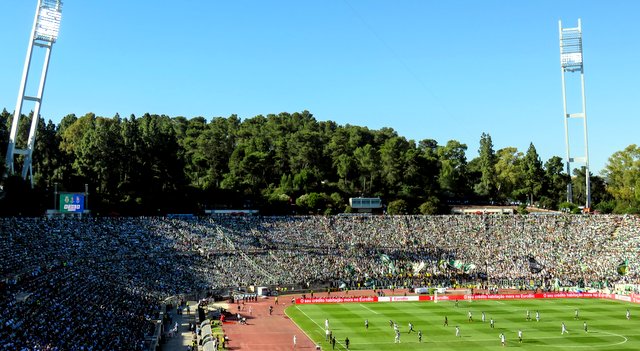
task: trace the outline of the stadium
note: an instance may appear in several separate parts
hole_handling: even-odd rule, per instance
[[[486,11],[485,4],[446,5],[434,12],[429,2],[417,1],[397,5],[400,14],[373,2],[299,5],[254,2],[250,7],[259,17],[234,2],[195,1],[184,7],[113,0],[108,6],[71,1],[68,44],[58,44],[63,8],[62,0],[38,0],[14,112],[0,111],[0,175],[0,351],[416,350],[494,350],[502,348],[580,350],[640,350],[640,167],[640,147],[614,144],[611,131],[596,118],[600,176],[591,174],[585,96],[582,26],[548,26],[545,4],[523,22],[545,23],[544,31],[520,30],[522,20],[495,26],[523,11],[502,5],[500,11]],[[317,119],[310,112],[204,118],[201,111],[241,109],[247,115],[256,108],[298,107],[314,106],[324,114],[363,116],[370,127]],[[168,109],[184,108],[193,118],[145,112],[139,117],[62,114],[60,109],[96,107],[108,111],[118,104]],[[548,93],[546,35],[559,39],[562,97]],[[41,111],[54,43],[62,58],[52,80],[57,122],[45,121]],[[566,157],[553,156],[560,148],[552,140],[547,116],[559,115],[561,102]],[[440,144],[434,138],[442,131],[464,138],[481,134],[477,157],[471,158],[466,141],[452,139]],[[595,98],[594,112],[623,115],[615,104]],[[528,94],[508,86],[517,72],[527,72]],[[525,152],[510,144],[495,150],[487,124],[508,142],[527,147]],[[616,141],[636,138],[632,122],[615,131]],[[544,163],[532,140],[520,145],[523,134],[532,136],[550,157]],[[595,67],[617,68],[617,63],[593,54]],[[596,74],[595,96],[613,85]],[[590,10],[611,18],[637,10]],[[632,102],[636,83],[617,89]],[[21,30],[12,14],[6,18],[6,31]],[[429,60],[432,73],[412,66],[417,60]],[[402,136],[387,123],[402,125],[411,137]],[[11,9],[22,15],[24,2],[13,2]],[[616,37],[633,36],[633,30],[617,30]],[[5,104],[5,84],[0,84],[0,105]],[[16,45],[11,31],[4,51]],[[224,27],[229,38],[227,43],[216,33]],[[472,66],[482,67],[489,75],[477,75]],[[403,72],[387,67],[389,57]],[[305,58],[292,60],[291,48]],[[603,151],[613,152],[605,165]],[[384,38],[394,32],[393,46]],[[506,88],[490,86],[501,79]],[[11,66],[1,54],[1,66]],[[430,21],[419,16],[436,13]]]
[[[431,349],[447,349],[463,343],[465,348],[498,346],[498,330],[509,330],[509,346],[514,346],[515,322],[525,322],[525,309],[542,311],[542,322],[534,329],[526,327],[524,346],[533,347],[548,342],[598,349],[637,347],[636,318],[629,319],[630,329],[621,329],[628,309],[634,318],[637,314],[638,272],[638,217],[609,215],[591,216],[553,215],[365,216],[294,216],[276,217],[226,215],[188,218],[146,217],[124,218],[1,218],[3,275],[13,274],[3,281],[2,349],[111,350],[146,350],[171,343],[197,340],[197,333],[186,328],[208,321],[219,326],[220,315],[226,315],[219,334],[228,336],[225,347],[259,349],[283,349],[290,346],[296,329],[288,318],[293,320],[310,336],[308,341],[298,329],[299,348],[306,342],[325,349],[323,320],[330,319],[333,335],[351,338],[351,349],[392,349],[393,334],[387,323],[391,319],[406,331],[406,323],[412,322],[424,332],[423,342]],[[589,335],[577,340],[574,334],[562,342],[556,339],[561,321],[572,323],[568,331],[577,334],[586,320],[589,324]],[[478,329],[481,310],[492,315],[500,328],[488,335]],[[449,318],[450,330],[456,324],[463,325],[464,337],[459,341],[439,328],[445,315]],[[361,334],[365,318],[370,322],[373,339]],[[263,323],[270,325],[269,332],[251,334]],[[467,324],[466,311],[474,311],[475,324]],[[409,337],[402,336],[403,347],[415,347]],[[580,309],[579,328],[574,319],[574,309]],[[174,320],[184,320],[173,334]],[[275,307],[272,315],[265,313],[268,305]],[[187,302],[194,313],[184,314]],[[275,338],[273,345],[264,342],[271,337]]]

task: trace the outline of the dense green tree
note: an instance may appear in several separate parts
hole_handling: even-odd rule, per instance
[[[375,145],[373,133],[366,127],[354,126],[347,124],[345,127],[349,134],[348,149],[350,150],[354,150],[360,147],[363,147],[367,145]]]
[[[291,194],[293,194],[295,189],[294,188],[293,180],[291,175],[289,174],[282,174],[280,182],[277,191],[277,195],[284,194],[289,198],[291,197]]]
[[[488,201],[488,197],[479,195],[474,189],[480,184],[482,175],[480,161],[480,157],[476,157],[467,162],[466,168],[466,173],[465,178],[467,183],[467,187],[470,189],[469,200],[476,202],[484,202]]]
[[[437,197],[433,196],[431,196],[423,203],[419,206],[419,212],[424,215],[434,215],[439,213],[440,211],[440,205],[441,207],[440,201]]]
[[[91,167],[92,157],[89,151],[85,150],[85,147],[91,144],[90,138],[86,137],[94,128],[96,117],[94,113],[88,113],[78,119],[75,115],[65,116],[61,122],[58,131],[60,142],[61,157],[64,161],[66,165],[61,165],[58,169],[58,173],[62,179],[61,190],[74,191],[80,191],[89,180],[92,179]]]
[[[142,202],[138,189],[142,186],[142,179],[139,172],[143,163],[142,159],[143,155],[142,149],[143,145],[138,122],[134,114],[127,119],[122,120],[120,132],[122,151],[125,155],[121,160],[118,188],[121,202],[125,206],[134,206]]]
[[[563,170],[564,168],[563,159],[557,156],[553,156],[544,164],[545,180],[545,195],[549,200],[549,208],[557,209],[560,202],[566,201],[567,190],[567,186],[569,182],[569,177]]]
[[[316,189],[319,181],[315,172],[311,169],[303,169],[294,175],[293,181],[294,189],[299,193],[307,193]]]
[[[182,124],[182,120],[173,120],[174,125],[178,123],[179,127],[173,129],[181,131],[184,127],[184,134],[182,138],[176,138],[184,150],[183,155],[185,166],[184,171],[187,179],[194,185],[199,188],[204,188],[207,180],[208,167],[206,157],[203,153],[203,148],[200,147],[201,137],[205,132],[207,128],[207,120],[203,117],[196,117],[186,121],[186,126]]]
[[[442,190],[449,198],[463,198],[468,194],[467,183],[467,163],[465,154],[467,146],[455,140],[449,140],[446,145],[438,148],[438,155],[440,163],[439,183]]]
[[[438,149],[439,147],[437,141],[430,139],[424,139],[419,142],[417,148],[422,158],[421,177],[423,182],[424,192],[426,196],[440,196],[440,188],[438,179],[440,172],[440,162],[438,156]]]
[[[497,161],[495,166],[497,179],[496,188],[498,199],[505,202],[511,202],[518,199],[520,195],[518,191],[522,182],[524,177],[523,166],[523,154],[514,147],[508,147],[499,150],[496,154]]]
[[[340,154],[337,158],[334,164],[337,174],[339,178],[339,184],[341,184],[342,190],[347,193],[348,193],[354,189],[351,186],[354,179],[358,175],[357,169],[357,165],[356,161],[352,155],[346,154]]]
[[[184,194],[179,191],[184,188],[185,180],[183,160],[178,157],[179,146],[172,121],[168,116],[144,114],[138,121],[141,142],[140,155],[141,164],[139,171],[139,182],[141,187],[140,191],[143,198],[146,199],[145,208],[150,209],[155,206],[160,211],[171,206],[176,206],[186,199],[173,197],[169,195]]]
[[[306,212],[310,213],[319,214],[323,213],[323,211],[332,200],[327,194],[322,193],[310,192],[312,193],[305,194],[296,199],[296,205],[298,206]]]
[[[354,157],[357,163],[358,171],[362,185],[359,189],[361,194],[372,194],[374,190],[373,187],[374,178],[377,178],[379,171],[378,164],[379,166],[379,155],[370,143],[361,147],[357,147],[354,151]]]
[[[327,156],[331,158],[334,167],[336,167],[339,157],[343,155],[349,155],[353,153],[353,149],[349,149],[349,140],[350,136],[348,130],[343,127],[338,127],[332,134],[325,148],[326,150]]]
[[[317,177],[322,178],[320,170],[320,165],[323,161],[322,160],[323,140],[320,133],[316,131],[306,130],[301,130],[290,136],[288,145],[289,149],[289,165],[292,172],[297,173],[304,169],[311,169],[315,173]]]
[[[479,169],[481,173],[481,176],[478,183],[473,187],[476,194],[482,197],[490,199],[494,199],[496,195],[496,184],[497,180],[495,167],[496,161],[496,156],[493,147],[491,136],[488,134],[483,133],[480,140],[479,155]]]
[[[628,146],[623,150],[614,153],[608,160],[603,171],[603,174],[607,184],[607,190],[617,202],[621,209],[627,207],[635,207],[640,201],[640,149],[637,145],[633,144]]]
[[[387,209],[387,213],[390,215],[404,215],[409,213],[409,208],[408,203],[404,200],[400,199],[398,200],[392,201],[388,204]]]
[[[544,178],[544,171],[542,167],[542,162],[532,142],[530,145],[525,155],[522,163],[524,176],[524,181],[523,181],[520,193],[525,196],[529,205],[533,205],[535,200],[542,194]]]
[[[380,155],[381,175],[385,188],[392,193],[397,193],[403,184],[405,169],[405,155],[409,149],[410,145],[405,138],[399,137],[391,137],[384,142],[379,151]]]
[[[400,188],[398,191],[398,195],[415,203],[423,200],[429,194],[427,191],[430,187],[429,181],[427,178],[430,173],[428,161],[420,149],[416,147],[414,142],[410,140],[409,146],[404,154],[403,165],[402,179],[400,183]]]
[[[2,157],[2,162],[0,162],[0,176],[4,175],[5,171],[5,165],[4,158],[6,154],[9,137],[10,130],[9,121],[11,120],[11,116],[9,112],[4,108],[0,114],[0,157]]]
[[[268,214],[289,213],[295,209],[294,198],[302,213],[335,213],[349,210],[346,198],[357,196],[381,196],[390,206],[388,213],[442,213],[447,202],[488,200],[528,202],[555,209],[565,198],[567,183],[573,181],[575,202],[584,202],[584,170],[577,169],[573,180],[564,171],[561,157],[552,157],[543,166],[532,143],[525,155],[512,147],[494,151],[490,134],[482,133],[478,157],[466,162],[467,146],[453,139],[443,146],[431,138],[416,142],[400,136],[391,128],[376,130],[350,125],[341,126],[332,121],[318,122],[308,111],[261,115],[242,120],[236,116],[212,118],[209,122],[203,117],[185,118],[146,114],[140,118],[106,118],[89,113],[79,118],[74,115],[65,116],[58,125],[40,119],[33,163],[35,190],[28,196],[39,197],[56,182],[62,191],[81,191],[89,183],[94,211],[105,213],[112,211],[135,214],[194,210],[212,206],[262,206]],[[592,203],[603,211],[640,212],[640,151],[634,144],[611,157],[602,178],[591,175]],[[0,152],[5,153],[11,116],[5,109],[0,114]],[[18,145],[26,143],[30,120],[24,115],[19,124]],[[5,181],[19,191],[24,183],[12,178]],[[45,203],[50,205],[50,194]]]
[[[192,184],[197,185],[203,188],[219,188],[221,182],[224,176],[229,170],[229,161],[235,145],[235,134],[239,121],[236,116],[232,116],[227,119],[223,118],[214,118],[209,124],[206,130],[198,136],[197,143],[197,159],[199,163],[198,168],[202,168],[205,173],[195,180],[191,180]]]
[[[583,207],[586,203],[586,167],[581,167],[574,169],[572,178],[573,202]],[[607,194],[604,179],[598,176],[594,176],[590,171],[590,182],[591,204],[592,209],[599,203],[610,199],[610,196]]]
[[[73,186],[75,183],[80,184],[82,181],[76,181],[78,177],[73,168],[75,157],[75,155],[71,152],[66,151],[63,147],[63,137],[67,129],[74,124],[75,124],[78,119],[75,114],[69,114],[62,118],[56,129],[56,138],[58,142],[58,153],[59,161],[56,168],[55,168],[53,177],[59,184],[61,189],[71,190],[75,190]]]
[[[59,146],[60,142],[56,126],[50,119],[45,126],[44,120],[40,119],[38,126],[36,142],[34,148],[34,156],[32,162],[34,182],[40,187],[45,188],[52,188],[54,183],[62,181],[55,172],[59,168],[61,161],[61,154]]]

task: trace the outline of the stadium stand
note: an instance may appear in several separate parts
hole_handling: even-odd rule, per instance
[[[163,218],[159,217],[63,219],[59,218],[0,218],[0,324],[0,350],[147,350],[161,309],[160,301],[168,296],[180,294],[211,294],[216,289],[235,289],[248,286],[344,286],[352,288],[395,286],[440,286],[469,285],[552,289],[562,286],[604,287],[619,283],[639,284],[638,270],[631,268],[625,276],[618,272],[619,262],[627,261],[629,267],[638,267],[640,244],[640,219],[636,216],[596,215],[592,216],[551,215],[543,216],[464,215],[460,216],[376,216],[340,217],[304,216],[299,217],[223,216],[196,218]]]

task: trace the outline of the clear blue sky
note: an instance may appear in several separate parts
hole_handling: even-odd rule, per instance
[[[554,155],[565,156],[559,51],[558,19],[568,28],[577,25],[578,18],[582,18],[591,168],[597,175],[611,154],[637,142],[640,121],[636,107],[640,97],[638,73],[640,31],[637,23],[640,1],[477,1],[385,0],[235,1],[64,0],[61,32],[53,51],[41,115],[57,123],[66,114],[84,115],[89,112],[104,116],[152,113],[191,118],[237,115],[244,119],[263,114],[309,110],[318,119],[373,128],[390,127],[411,140],[436,139],[441,145],[453,138],[469,145],[468,158],[476,157],[481,132],[491,134],[495,150],[512,145],[524,152],[532,141],[544,161]],[[13,112],[37,0],[0,1],[1,26],[0,35],[0,107]],[[571,130],[576,156],[581,156],[581,131],[576,124]],[[30,82],[36,86],[42,53],[35,56]],[[26,105],[25,114],[34,107]]]

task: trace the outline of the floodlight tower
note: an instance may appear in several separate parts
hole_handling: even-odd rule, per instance
[[[14,158],[15,154],[24,155],[24,163],[22,169],[22,176],[25,180],[28,175],[31,179],[31,184],[33,187],[32,168],[32,157],[35,141],[40,109],[41,105],[52,47],[56,40],[58,35],[61,21],[62,0],[38,0],[34,22],[29,42],[18,96],[10,133],[6,157],[6,170],[7,174],[14,174]],[[46,49],[39,87],[36,96],[29,96],[25,94],[32,54],[34,46]],[[34,101],[35,103],[29,135],[25,149],[16,148],[16,143],[19,120],[21,116],[23,101]]]
[[[571,28],[563,28],[561,20],[559,23],[560,47],[560,55],[561,69],[565,133],[566,155],[566,166],[567,174],[571,177],[571,162],[579,162],[585,164],[586,179],[585,210],[591,209],[591,197],[589,164],[588,141],[584,75],[581,20],[578,18],[578,26]],[[571,73],[576,72],[580,72],[581,86],[581,112],[567,113],[567,99],[565,79],[565,75],[567,72]],[[584,148],[584,156],[572,158],[570,152],[569,131],[568,120],[571,118],[581,118],[583,122]],[[573,202],[572,187],[570,182],[567,188],[567,202]]]

